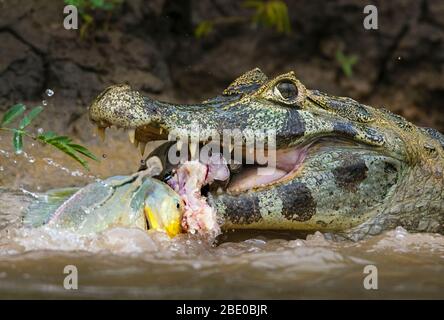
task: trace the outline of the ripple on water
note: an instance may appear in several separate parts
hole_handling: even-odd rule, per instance
[[[208,243],[190,235],[181,235],[171,240],[164,233],[127,228],[114,228],[93,236],[81,236],[68,232],[43,227],[36,229],[17,229],[2,236],[0,243],[0,268],[5,274],[6,280],[21,283],[25,279],[17,280],[17,270],[31,275],[27,282],[50,281],[59,274],[62,263],[78,265],[86,282],[95,288],[94,292],[103,298],[123,293],[116,288],[122,285],[122,277],[128,280],[125,285],[131,288],[134,295],[125,291],[128,297],[158,298],[163,297],[201,297],[204,293],[208,297],[245,297],[252,298],[281,297],[353,297],[357,296],[367,297],[368,293],[362,290],[363,267],[369,263],[379,267],[380,277],[391,285],[373,296],[380,297],[411,297],[425,293],[436,298],[443,295],[444,281],[436,276],[443,273],[444,236],[428,234],[412,234],[400,229],[394,230],[373,238],[356,243],[328,241],[320,232],[306,238],[293,240],[253,238],[237,242],[226,242],[214,247]],[[413,275],[421,281],[419,287],[412,279]],[[25,297],[29,291],[23,284],[22,292]],[[0,295],[10,291],[0,287]],[[403,282],[403,290],[399,291],[399,284]],[[88,298],[89,292],[83,291],[84,296]],[[42,264],[50,267],[41,269]],[[110,287],[116,290],[105,291]],[[156,293],[149,291],[156,289]]]

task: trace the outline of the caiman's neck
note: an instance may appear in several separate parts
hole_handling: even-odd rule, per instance
[[[429,158],[410,169],[401,180],[402,182],[396,189],[393,194],[392,203],[388,205],[382,215],[386,225],[392,227],[401,226],[410,231],[417,232],[423,232],[442,233],[444,230],[444,203],[442,199],[444,198],[444,179],[443,175],[444,169],[444,159],[440,156],[436,158]]]

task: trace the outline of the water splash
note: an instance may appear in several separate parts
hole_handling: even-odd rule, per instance
[[[46,96],[51,97],[54,95],[54,91],[53,90],[48,88],[45,92]]]
[[[58,163],[54,160],[51,158],[44,157],[43,159],[47,164],[55,167],[74,177],[85,177],[91,179],[96,179],[97,177],[93,175],[86,174],[83,172],[79,170],[71,170],[68,168]]]

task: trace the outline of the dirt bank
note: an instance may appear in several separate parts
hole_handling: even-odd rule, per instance
[[[281,35],[269,29],[255,28],[248,24],[236,24],[219,27],[205,39],[196,39],[193,35],[194,28],[199,21],[227,16],[245,16],[251,13],[235,1],[207,0],[203,1],[127,0],[110,18],[98,15],[96,19],[98,27],[91,31],[81,40],[77,31],[63,29],[63,1],[10,0],[0,2],[0,106],[3,111],[9,104],[19,101],[41,102],[45,89],[52,88],[56,93],[48,107],[51,111],[46,113],[50,125],[76,133],[86,120],[84,107],[105,87],[114,83],[126,82],[150,95],[174,101],[195,101],[204,99],[218,93],[239,73],[258,66],[271,75],[294,70],[307,86],[339,95],[346,95],[375,106],[385,106],[424,126],[432,126],[444,131],[444,3],[430,0],[374,1],[379,10],[379,29],[371,31],[362,28],[364,2],[351,0],[328,2],[318,0],[302,1],[288,1],[292,30],[291,35]],[[334,56],[338,48],[348,54],[356,54],[359,60],[350,79],[343,74]]]

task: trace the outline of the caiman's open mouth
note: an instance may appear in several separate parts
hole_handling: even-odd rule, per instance
[[[134,129],[126,129],[129,136],[129,140],[144,153],[147,143],[154,141],[164,140],[165,142],[150,153],[148,157],[157,156],[162,160],[164,170],[158,178],[166,183],[181,196],[185,204],[185,212],[182,225],[185,230],[191,233],[212,232],[218,228],[215,209],[210,207],[207,201],[208,193],[218,194],[227,193],[233,195],[271,187],[292,179],[297,175],[307,156],[312,142],[301,143],[297,146],[274,150],[275,154],[272,163],[258,163],[258,156],[262,159],[268,159],[270,150],[259,150],[242,145],[228,146],[221,143],[216,147],[215,142],[206,143],[202,142],[185,145],[181,142],[166,141],[169,131],[153,125],[141,127]],[[167,154],[172,150],[186,150],[187,159],[182,158],[180,163],[172,164]],[[104,139],[106,127],[102,126],[97,128],[100,136]],[[241,154],[241,162],[234,162],[235,156]],[[219,152],[214,152],[215,148]]]
[[[188,143],[188,147],[180,141],[176,143],[167,142],[169,131],[160,127],[152,126],[145,126],[134,129],[126,129],[131,143],[138,147],[143,155],[147,144],[154,141],[165,141],[165,144],[157,148],[149,156],[158,156],[164,163],[164,171],[160,179],[167,181],[178,174],[185,161],[198,163],[202,166],[194,165],[187,169],[192,174],[185,179],[198,176],[207,177],[206,182],[202,181],[201,192],[205,195],[209,192],[220,193],[224,192],[235,194],[269,187],[292,179],[298,172],[304,162],[310,148],[319,139],[311,139],[296,146],[273,150],[274,156],[269,158],[269,149],[257,150],[256,148],[237,145],[228,146],[221,143],[215,147],[215,142]],[[187,159],[182,158],[180,164],[173,164],[168,157],[171,147],[174,151],[187,149]],[[99,135],[104,139],[106,127],[98,127]],[[234,155],[241,155],[241,159],[237,159]],[[270,161],[264,163],[264,159],[270,159]],[[213,151],[217,149],[217,154]],[[242,161],[234,161],[234,159]]]

